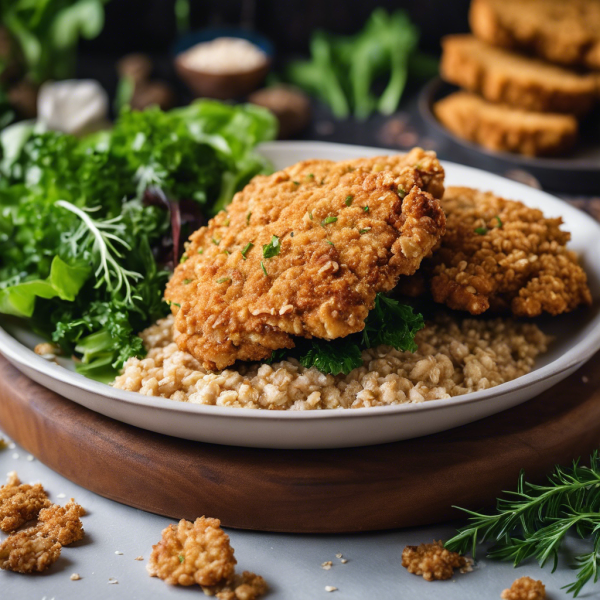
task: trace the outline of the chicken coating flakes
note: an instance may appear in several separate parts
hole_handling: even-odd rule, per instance
[[[221,586],[214,588],[202,587],[204,593],[209,596],[215,595],[218,600],[255,600],[267,592],[268,587],[264,579],[260,576],[245,570],[242,575],[235,575],[232,580]]]
[[[236,561],[228,537],[222,530],[218,519],[200,517],[193,523],[183,519],[176,525],[171,525],[163,530],[161,542],[154,546],[147,567],[149,574],[160,578],[172,585],[190,586],[196,583],[202,586],[213,586],[233,577]]]
[[[15,472],[9,474],[8,483],[0,488],[0,530],[6,533],[13,531],[28,521],[36,518],[41,509],[48,507],[50,504],[46,493],[41,484],[30,485],[26,484],[21,484]]]
[[[34,528],[37,535],[50,538],[57,541],[64,546],[80,540],[84,535],[84,529],[80,517],[85,515],[85,510],[72,499],[63,507],[55,504],[40,511],[39,516],[39,522],[38,526]]]
[[[192,235],[186,252],[164,293],[176,317],[177,344],[211,370],[221,370],[238,360],[257,361],[270,357],[273,350],[295,346],[291,336],[333,339],[361,331],[377,292],[391,291],[400,276],[413,274],[444,233],[445,217],[435,197],[443,193],[443,170],[433,153],[415,149],[405,156],[381,157],[342,162],[307,160],[269,176],[257,176],[235,197],[229,207]]]
[[[0,569],[23,573],[42,572],[55,562],[59,558],[61,550],[61,544],[52,538],[32,535],[30,530],[25,530],[9,536],[0,546]]]
[[[535,580],[529,577],[521,577],[513,582],[511,588],[504,590],[501,595],[502,600],[545,600],[546,596],[545,587],[540,580]]]
[[[467,567],[467,559],[456,552],[451,552],[444,548],[442,541],[435,541],[430,544],[421,544],[418,546],[406,546],[402,554],[402,566],[406,568],[411,573],[417,575],[422,575],[425,580],[429,581],[450,579],[453,575],[454,569]]]
[[[440,248],[425,262],[417,275],[400,284],[405,294],[418,291],[418,280],[425,276],[434,300],[456,310],[465,310],[473,314],[480,314],[488,310],[499,311],[510,310],[516,316],[533,317],[545,312],[555,315],[571,311],[582,304],[589,305],[592,300],[585,272],[578,263],[576,254],[565,247],[571,235],[560,229],[562,218],[545,218],[540,210],[530,208],[519,202],[504,199],[493,194],[462,187],[450,187],[441,202],[447,217],[447,229]]]

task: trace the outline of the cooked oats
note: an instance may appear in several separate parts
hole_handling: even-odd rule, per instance
[[[493,387],[531,372],[536,356],[546,351],[550,340],[536,325],[505,319],[486,320],[469,318],[458,320],[442,315],[416,335],[418,349],[416,353],[404,352],[385,346],[362,351],[363,366],[346,375],[326,375],[314,368],[308,369],[292,358],[271,364],[241,363],[217,373],[207,371],[190,355],[181,351],[173,341],[173,317],[168,317],[140,333],[149,352],[145,359],[129,358],[113,385],[117,388],[189,403],[244,408],[280,410],[304,410],[369,407],[421,402],[452,397]]]

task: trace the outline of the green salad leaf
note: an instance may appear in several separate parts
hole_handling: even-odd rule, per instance
[[[271,166],[255,150],[255,145],[276,135],[276,121],[272,114],[257,106],[233,106],[211,101],[200,101],[185,108],[163,113],[157,108],[142,112],[123,110],[113,129],[80,139],[62,133],[37,131],[34,126],[21,124],[7,128],[0,137],[0,313],[31,319],[32,327],[60,345],[65,355],[75,355],[79,372],[103,380],[111,380],[129,357],[145,355],[138,332],[169,312],[162,296],[172,263],[172,242],[180,237],[170,229],[170,212],[179,210],[180,201],[191,203],[198,218],[211,216],[230,201],[234,193],[254,175],[269,172]],[[168,200],[163,203],[148,202],[147,193],[150,188]]]

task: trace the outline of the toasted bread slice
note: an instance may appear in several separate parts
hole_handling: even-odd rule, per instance
[[[577,120],[571,115],[529,112],[504,105],[490,103],[474,93],[460,91],[454,93],[439,101],[434,106],[434,111],[438,119],[451,131],[459,137],[478,143],[492,150],[513,152],[533,156],[558,154],[569,149],[575,141],[578,128]]]
[[[525,50],[554,63],[600,69],[600,0],[472,0],[469,18],[472,31],[479,38],[494,45],[510,48]]]
[[[478,93],[491,102],[501,103],[531,111],[584,114],[590,110],[596,101],[596,82],[592,75],[584,75],[532,58],[490,45],[471,35],[452,35],[444,38],[441,71],[442,77],[449,82],[471,91]]]

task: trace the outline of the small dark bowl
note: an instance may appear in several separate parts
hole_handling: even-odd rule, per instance
[[[220,29],[209,29],[191,33],[180,40],[173,48],[175,56],[174,63],[177,72],[181,78],[198,97],[209,97],[223,100],[243,97],[255,90],[265,79],[270,69],[273,53],[273,47],[267,39],[255,33],[235,28],[222,28]],[[245,39],[260,48],[267,56],[266,63],[252,70],[245,70],[233,73],[220,73],[208,72],[190,68],[185,65],[181,57],[183,52],[200,43],[211,41],[221,37],[229,37]]]

